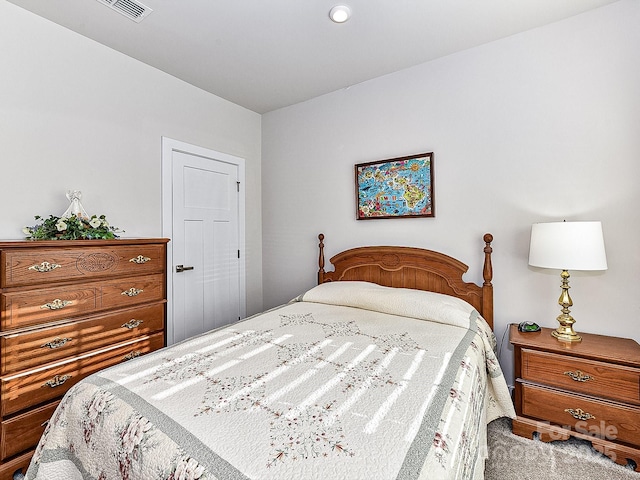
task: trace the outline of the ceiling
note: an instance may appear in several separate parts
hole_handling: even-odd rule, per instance
[[[97,0],[7,0],[12,3],[205,90],[258,113],[264,113],[440,57],[547,24],[617,1],[613,0],[345,0],[352,12],[351,20],[341,25],[329,21],[328,12],[339,0],[138,0],[153,11],[138,24]]]

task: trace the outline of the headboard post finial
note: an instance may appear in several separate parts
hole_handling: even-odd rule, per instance
[[[318,236],[319,242],[319,263],[318,280],[318,284],[322,284],[324,280],[323,276],[325,272],[324,269],[325,262],[324,257],[324,244],[323,242],[324,238],[324,234],[320,233]]]
[[[492,277],[493,277],[491,257],[492,251],[491,243],[493,240],[493,235],[489,233],[486,233],[483,238],[485,243],[484,251],[485,255],[484,263],[483,272],[484,285],[491,285]]]
[[[493,240],[493,235],[486,233],[483,238],[485,243],[484,252],[485,256],[483,274],[484,282],[482,287],[483,293],[482,298],[483,308],[482,315],[493,330],[493,290],[492,279],[493,275],[491,258],[492,250],[491,243]]]

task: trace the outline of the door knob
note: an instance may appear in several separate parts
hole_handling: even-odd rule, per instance
[[[176,265],[176,273],[178,273],[189,270],[193,270],[195,268],[192,266],[188,266],[186,267],[182,265]]]

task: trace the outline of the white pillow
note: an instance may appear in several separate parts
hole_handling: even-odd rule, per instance
[[[469,328],[470,322],[477,314],[473,306],[461,299],[448,295],[425,291],[403,288],[387,287],[368,282],[356,281],[339,281],[323,283],[302,294],[301,301],[345,306],[375,311],[395,315],[438,322],[462,327]]]

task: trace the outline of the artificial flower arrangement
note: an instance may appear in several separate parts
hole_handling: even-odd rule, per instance
[[[104,240],[118,238],[117,232],[122,231],[116,227],[110,226],[106,219],[105,215],[95,215],[89,216],[80,203],[81,191],[68,191],[66,195],[71,202],[69,208],[60,216],[51,215],[45,219],[36,214],[35,219],[37,223],[33,226],[23,227],[23,232],[30,240],[74,240],[91,239]]]
[[[101,240],[119,238],[116,233],[121,231],[116,227],[110,226],[104,214],[99,216],[94,215],[89,218],[73,214],[68,217],[60,217],[52,215],[45,219],[36,214],[35,219],[37,224],[23,228],[23,233],[31,240],[64,240],[97,239]]]

